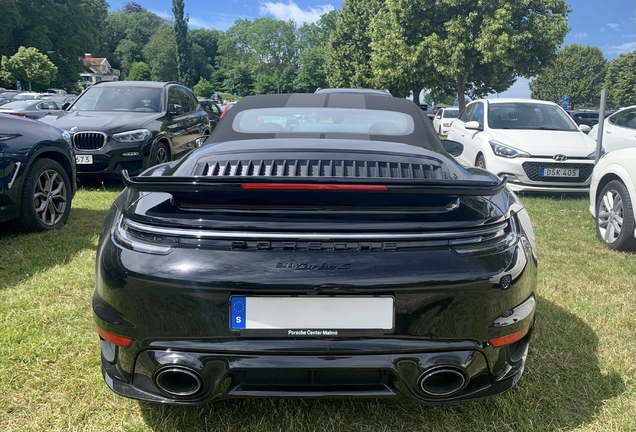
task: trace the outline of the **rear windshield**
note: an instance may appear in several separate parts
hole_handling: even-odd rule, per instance
[[[15,101],[7,103],[3,105],[2,104],[2,109],[26,109],[35,104],[32,100],[22,100],[20,101]]]
[[[72,111],[119,111],[142,112],[160,112],[162,105],[162,89],[154,88],[121,86],[123,87],[102,87],[96,86],[88,89],[76,102],[70,109]]]
[[[570,117],[556,105],[538,104],[530,103],[490,103],[488,110],[488,124],[491,129],[513,129],[536,130],[578,131],[579,129]]]
[[[372,135],[408,135],[414,131],[414,122],[411,116],[401,112],[366,109],[300,107],[282,107],[280,108],[263,108],[246,110],[236,116],[233,123],[233,129],[238,133],[330,133],[361,134]]]

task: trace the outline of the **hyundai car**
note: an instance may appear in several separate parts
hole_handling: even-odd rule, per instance
[[[101,368],[105,382],[117,394],[149,402],[188,405],[229,398],[262,397],[403,397],[422,404],[466,401],[502,393],[515,385],[523,373],[534,323],[537,294],[537,260],[535,240],[527,210],[506,184],[507,179],[475,167],[464,168],[453,158],[464,150],[460,142],[440,141],[425,113],[409,100],[367,93],[329,92],[251,96],[241,99],[201,147],[180,160],[157,165],[134,177],[123,172],[125,187],[107,214],[99,239],[96,260],[96,282],[92,308],[101,343]]]

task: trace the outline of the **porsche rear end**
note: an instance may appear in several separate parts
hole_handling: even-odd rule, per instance
[[[96,288],[92,306],[102,342],[102,371],[109,388],[126,397],[171,404],[195,404],[228,397],[407,397],[423,403],[455,402],[493,395],[511,388],[522,375],[534,321],[537,266],[535,244],[527,212],[501,179],[475,168],[467,171],[433,151],[415,155],[392,151],[368,151],[368,144],[339,142],[329,148],[307,145],[310,150],[282,149],[273,158],[254,147],[250,150],[205,153],[205,147],[181,164],[160,166],[145,175],[124,181],[127,186],[107,216],[98,246]]]

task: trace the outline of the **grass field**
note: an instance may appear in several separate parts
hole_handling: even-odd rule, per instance
[[[90,303],[93,289],[95,248],[103,217],[117,194],[116,188],[81,188],[76,197],[68,225],[59,231],[36,234],[14,234],[10,224],[0,224],[0,427],[2,431],[395,431],[636,431],[636,256],[609,251],[596,240],[586,198],[523,197],[532,218],[538,242],[540,270],[537,321],[524,376],[513,390],[495,398],[451,406],[420,406],[406,400],[373,399],[365,400],[280,400],[270,399],[224,401],[196,407],[172,407],[141,403],[115,396],[102,381],[99,366],[99,342],[91,316]]]

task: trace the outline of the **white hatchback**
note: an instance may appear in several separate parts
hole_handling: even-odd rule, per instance
[[[627,148],[613,151],[606,154],[595,167],[593,172],[590,190],[590,212],[595,219],[597,235],[600,241],[613,250],[636,251],[636,223],[633,204],[636,199],[636,148]]]
[[[459,115],[459,108],[452,108],[442,108],[436,113],[433,121],[433,125],[435,129],[439,136],[447,135],[450,129],[452,123]]]
[[[619,111],[607,117],[604,121],[603,146],[607,152],[624,148],[636,147],[636,106],[630,106]],[[588,135],[593,139],[597,139],[598,129],[598,125],[595,125]]]
[[[482,167],[498,175],[508,175],[510,188],[515,191],[568,193],[587,192],[594,165],[596,142],[585,134],[562,108],[551,102],[526,99],[484,99],[471,102],[452,124],[447,139],[463,144],[465,150],[456,158],[464,165]]]

